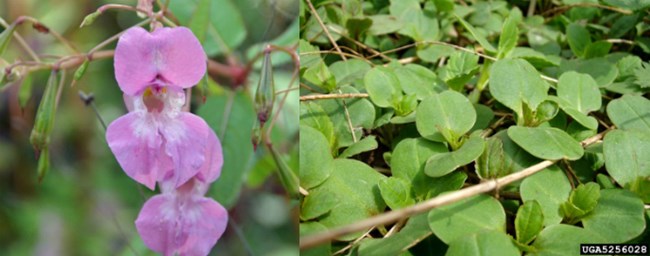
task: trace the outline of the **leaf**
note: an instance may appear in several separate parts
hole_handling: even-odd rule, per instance
[[[9,44],[9,43],[13,37],[13,33],[15,30],[16,26],[13,22],[12,24],[5,28],[0,34],[0,56],[2,56],[7,48]]]
[[[211,186],[211,191],[209,195],[227,208],[234,206],[241,191],[245,176],[249,169],[250,163],[254,159],[251,141],[251,132],[255,114],[250,97],[243,92],[238,92],[233,94],[208,97],[204,105],[198,108],[196,113],[206,121],[210,127],[214,130],[221,141],[223,149],[223,158],[225,159],[220,178]],[[230,113],[224,112],[229,109]]]
[[[496,50],[493,45],[489,42],[487,40],[483,35],[479,34],[475,28],[470,24],[464,20],[459,16],[455,13],[454,12],[454,16],[462,25],[474,38],[486,51],[491,52],[497,52],[497,48]]]
[[[596,41],[596,42],[589,44],[586,48],[584,53],[584,57],[587,58],[592,58],[603,57],[607,55],[612,47],[612,43],[605,41]]]
[[[435,18],[436,16],[426,12],[421,9],[420,4],[418,0],[392,0],[389,8],[390,14],[395,16],[404,25],[397,32],[400,34],[411,37],[415,41],[431,41],[438,40],[439,36],[439,29],[438,20]]]
[[[312,66],[307,68],[302,74],[301,79],[305,80],[311,83],[326,92],[331,92],[337,88],[335,77],[332,75],[327,66],[322,60],[321,60]]]
[[[400,178],[393,177],[389,177],[389,178],[381,180],[378,185],[382,197],[388,206],[393,210],[400,209],[406,207],[415,203],[414,199],[410,195],[411,189],[409,182]]]
[[[562,74],[557,85],[557,94],[560,99],[565,100],[560,102],[561,104],[575,109],[585,114],[590,113],[588,112],[599,110],[601,106],[601,95],[596,81],[590,76],[585,74],[581,74],[574,71],[570,71]]]
[[[371,69],[370,64],[364,61],[356,59],[350,59],[346,61],[339,61],[332,63],[329,67],[330,72],[333,74],[336,80],[336,85],[341,86],[350,84],[354,85],[357,84],[357,80],[362,82],[367,71]],[[301,58],[302,61],[302,55]]]
[[[32,81],[32,77],[29,73],[27,74],[26,74],[21,83],[20,88],[18,94],[19,103],[21,107],[21,108],[25,108],[27,104],[31,98],[32,94],[32,89],[33,85]]]
[[[355,160],[343,159],[335,159],[333,163],[332,175],[322,184],[313,190],[325,190],[329,191],[330,196],[337,198],[339,202],[335,207],[331,209],[330,213],[322,218],[319,222],[329,228],[337,227],[350,224],[382,212],[386,206],[377,188],[377,184],[386,178],[364,163]],[[348,241],[358,238],[364,231],[346,235],[338,238],[339,240]]]
[[[378,144],[376,140],[376,136],[372,135],[370,135],[353,144],[349,147],[344,150],[339,156],[339,158],[348,158],[355,155],[365,152],[374,150],[378,148]]]
[[[327,227],[317,222],[304,222],[299,224],[299,232],[301,237],[309,235],[314,234],[325,232],[329,229]],[[311,256],[327,255],[331,254],[331,243],[326,243],[312,248],[300,250],[300,255]]]
[[[452,204],[433,209],[429,212],[428,217],[429,226],[435,235],[448,245],[455,240],[474,234],[492,230],[501,232],[505,232],[505,212],[499,201],[488,195],[480,194],[457,202]]]
[[[300,125],[300,168],[299,177],[301,187],[307,189],[317,186],[325,181],[330,175],[333,169],[332,163],[333,159],[326,139],[323,134],[309,126],[304,125]]]
[[[211,0],[199,0],[199,1],[193,14],[189,26],[190,29],[203,45],[205,41],[206,36],[210,22]]]
[[[435,177],[440,177],[446,175],[461,166],[467,165],[478,158],[483,153],[485,146],[485,140],[479,136],[472,136],[469,140],[464,143],[461,148],[456,151],[434,155],[427,160],[424,171],[428,176]]]
[[[477,130],[480,130],[488,128],[488,127],[494,118],[495,115],[493,110],[489,107],[481,104],[473,104],[474,107],[477,114],[477,118],[475,123],[471,129],[470,128],[470,133]]]
[[[572,23],[567,26],[566,34],[569,45],[574,55],[580,57],[584,57],[586,48],[590,45],[592,41],[588,30],[585,28],[575,23]]]
[[[441,189],[438,193],[445,191],[442,184],[455,184],[455,182],[449,181],[449,177],[432,178],[424,174],[424,167],[427,160],[433,155],[443,153],[448,151],[444,144],[427,140],[422,138],[408,138],[399,142],[393,150],[390,162],[391,170],[393,176],[405,180],[410,181],[415,196],[421,199],[425,198],[432,189]],[[453,185],[449,190],[457,189]],[[433,184],[441,184],[436,186]]]
[[[323,134],[327,141],[328,149],[332,152],[336,151],[337,147],[336,143],[337,143],[333,124],[329,117],[322,107],[316,103],[312,102],[304,103],[304,102],[300,104],[300,125],[304,125],[309,126],[317,130]]]
[[[335,197],[331,196],[332,191],[324,189],[314,189],[309,191],[309,195],[305,196],[301,203],[300,212],[300,219],[304,221],[309,220],[315,219],[326,214],[338,204],[340,199]]]
[[[576,60],[562,61],[560,68],[560,74],[564,72],[572,71],[576,71],[576,72],[590,75],[597,83],[601,87],[609,85],[615,80],[618,75],[618,70],[615,65],[609,62],[604,58],[591,58],[593,59],[581,60]]]
[[[301,70],[311,67],[318,64],[322,61],[321,56],[319,53],[313,54],[311,54],[320,51],[317,47],[311,44],[303,39],[299,39],[299,47]]]
[[[623,97],[611,101],[607,106],[607,115],[617,128],[624,130],[634,130],[647,133],[650,132],[650,100],[647,99],[641,96],[631,95],[623,95]]]
[[[646,225],[644,217],[644,206],[643,201],[634,194],[628,191],[619,189],[604,189],[593,212],[582,219],[582,222],[585,229],[590,231],[602,241],[606,241],[609,243],[625,243],[638,236],[644,232]]]
[[[569,197],[571,190],[571,186],[565,174],[558,167],[554,165],[543,170],[523,180],[520,186],[520,191],[522,199],[524,203],[531,200],[536,200],[542,208],[544,219],[544,226],[548,227],[553,224],[558,224],[562,219],[559,209],[561,204],[565,202]]]
[[[646,156],[650,156],[650,136],[644,132],[619,130],[615,130],[606,134],[603,144],[603,151],[605,159],[606,170],[616,182],[623,186],[628,185],[639,177],[650,176],[650,158]]]
[[[442,85],[438,83],[438,79],[435,73],[429,69],[422,66],[413,64],[409,64],[395,69],[395,73],[400,83],[402,90],[407,95],[415,94],[418,100],[421,100],[436,93],[442,92],[444,89]]]
[[[386,108],[393,106],[392,102],[395,97],[401,96],[401,89],[399,80],[392,69],[379,66],[377,66],[366,73],[364,80],[365,87],[371,99],[377,106]]]
[[[643,88],[649,88],[650,86],[650,63],[643,63],[641,67],[634,69],[634,74],[636,81],[634,82]]]
[[[563,110],[564,112],[570,116],[577,122],[583,126],[591,130],[596,130],[598,126],[598,121],[593,117],[587,115],[583,113],[578,110],[571,107],[567,107],[566,104]]]
[[[490,92],[495,99],[507,107],[511,109],[520,116],[523,115],[523,103],[527,104],[532,109],[536,109],[538,105],[546,99],[548,89],[548,85],[541,79],[539,74],[534,67],[524,60],[518,59],[503,59],[494,63],[491,71],[490,84],[489,88]]]
[[[579,219],[588,214],[594,209],[600,196],[600,190],[599,185],[593,182],[590,182],[585,184],[581,184],[575,189],[571,193],[567,202],[563,203],[561,206],[561,210],[566,221],[571,224],[575,224]]]
[[[372,20],[372,24],[368,32],[372,35],[378,36],[379,35],[383,35],[387,34],[392,33],[402,28],[403,26],[402,22],[399,21],[398,18],[392,15],[373,15],[368,17]]]
[[[605,3],[609,5],[633,11],[644,9],[650,7],[650,1],[648,0],[636,0],[632,1],[628,0],[604,0]]]
[[[546,256],[553,256],[580,255],[579,250],[581,244],[604,242],[599,240],[593,236],[593,233],[585,229],[579,227],[561,224],[547,226],[539,235],[533,244],[536,250],[529,255]]]
[[[535,238],[542,230],[544,222],[544,218],[541,205],[535,200],[524,201],[524,204],[519,207],[515,220],[515,228],[517,236],[517,241],[522,244],[526,245],[533,241]]]
[[[355,143],[352,136],[348,122],[345,109],[347,107],[350,122],[355,129],[354,131],[358,139],[362,136],[362,128],[368,129],[373,128],[375,117],[375,107],[368,99],[362,98],[356,98],[354,99],[338,99],[320,100],[317,102],[328,115],[334,126],[337,144],[339,148],[343,147],[347,147]],[[342,86],[340,90],[336,93],[359,93],[358,89],[348,86]]]
[[[212,0],[209,11],[209,23],[205,37],[205,41],[202,44],[208,56],[212,56],[230,52],[244,42],[247,32],[242,16],[236,5],[230,0]],[[190,1],[170,1],[169,6],[170,11],[177,17],[181,24],[189,24],[194,19],[198,9],[201,7],[197,0]]]
[[[473,126],[476,120],[476,112],[473,106],[465,96],[455,91],[448,90],[448,91],[425,98],[419,105],[416,111],[416,123],[417,129],[422,136],[428,139],[436,141],[446,141],[452,143],[457,143],[458,138],[470,130]]]
[[[516,47],[518,40],[518,36],[519,32],[516,24],[520,21],[521,17],[521,13],[519,13],[517,8],[514,8],[504,22],[502,27],[501,34],[499,38],[498,51],[497,58],[501,59],[509,55],[510,52]]]
[[[461,239],[457,239],[451,242],[445,255],[454,256],[477,255],[477,256],[502,255],[512,255],[517,256],[522,254],[513,243],[510,236],[502,232],[493,230],[480,233],[471,234]]]
[[[363,239],[359,247],[359,255],[397,255],[420,242],[432,234],[432,232],[428,225],[427,214],[420,214],[411,217],[403,228],[397,233],[389,237],[381,239]]]
[[[535,127],[533,128],[517,126],[510,126],[507,131],[509,137],[516,143],[532,155],[541,159],[554,160],[563,159],[576,160],[582,157],[584,151],[580,143],[574,139],[565,132],[557,128],[551,127]]]

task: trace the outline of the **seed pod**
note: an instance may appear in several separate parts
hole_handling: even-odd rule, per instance
[[[83,63],[79,66],[77,70],[75,71],[72,83],[72,86],[84,75],[89,64],[89,60],[90,59],[86,58]]]
[[[13,23],[5,29],[1,34],[0,32],[0,56],[3,54],[10,42],[13,35],[14,30],[15,32],[16,23]]]
[[[49,143],[49,137],[54,121],[57,98],[56,100],[58,88],[61,83],[58,83],[58,71],[53,70],[47,82],[43,97],[38,108],[33,129],[30,136],[30,141],[36,152],[37,157],[42,149],[46,148]]]
[[[251,136],[251,141],[253,145],[253,149],[255,152],[258,146],[261,142],[262,135],[262,131],[259,120],[256,120],[252,129]]]
[[[100,11],[96,11],[86,16],[82,22],[79,27],[82,28],[82,27],[91,25],[100,14],[101,16],[101,12]]]
[[[49,149],[47,147],[42,149],[40,156],[38,160],[37,174],[38,178],[38,179],[39,184],[47,173],[48,173],[50,165],[49,153]]]
[[[260,123],[260,127],[263,127],[266,122],[271,115],[275,97],[272,65],[270,56],[271,52],[268,46],[265,50],[265,54],[263,63],[262,68],[260,80],[258,86],[255,96],[255,108],[257,112],[258,119]]]

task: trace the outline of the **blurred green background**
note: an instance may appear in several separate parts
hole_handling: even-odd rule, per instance
[[[50,145],[51,168],[41,183],[37,183],[37,163],[29,138],[35,114],[49,74],[48,70],[30,73],[31,83],[16,82],[1,86],[0,93],[0,255],[156,255],[145,247],[135,229],[134,222],[144,202],[156,193],[130,179],[121,169],[106,144],[103,129],[91,108],[85,107],[78,95],[79,90],[94,94],[98,111],[107,124],[127,112],[114,77],[112,58],[92,61],[85,74],[73,88],[69,84],[75,69],[69,70],[58,108]],[[297,215],[296,202],[287,196],[277,177],[276,164],[267,150],[262,146],[254,153],[251,143],[251,130],[256,117],[251,99],[258,82],[259,71],[253,68],[244,86],[233,86],[228,78],[219,78],[193,89],[192,111],[203,117],[215,131],[222,141],[225,163],[221,177],[207,194],[228,208],[232,221],[213,250],[211,255],[298,255]],[[290,47],[298,41],[298,0],[211,0],[210,24],[207,28],[204,47],[211,58],[225,64],[231,60],[242,65],[261,51],[262,43],[270,40],[273,44]],[[84,17],[103,4],[114,3],[136,6],[136,0],[2,0],[0,4],[0,17],[9,23],[22,15],[32,16],[70,41],[82,52],[86,52],[102,41],[142,20],[132,12],[113,10],[104,13],[90,26],[78,28]],[[290,92],[273,132],[273,143],[293,170],[298,170],[298,91]],[[46,56],[63,56],[72,54],[51,35],[37,33],[29,24],[18,27],[17,31],[35,51],[49,63],[57,60]],[[294,68],[288,56],[282,53],[273,53],[276,92],[287,88]],[[198,0],[171,0],[170,9],[181,25],[188,25],[196,13]],[[30,58],[14,40],[1,58],[9,63]],[[114,49],[116,43],[111,43],[105,50]],[[281,96],[276,97],[276,112]],[[24,106],[19,101],[19,94],[24,100]]]

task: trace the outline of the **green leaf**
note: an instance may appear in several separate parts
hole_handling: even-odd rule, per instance
[[[189,28],[199,40],[203,44],[205,41],[206,36],[210,22],[211,0],[199,0],[199,1],[193,14],[191,20],[189,24]]]
[[[304,103],[303,101],[300,108],[300,125],[304,125],[309,126],[321,132],[326,139],[328,143],[327,144],[331,152],[335,152],[337,148],[336,142],[336,137],[333,124],[329,117],[322,107],[316,103],[312,102]]]
[[[564,217],[567,223],[571,224],[575,224],[579,219],[588,214],[594,209],[600,196],[600,188],[596,183],[590,182],[586,184],[581,184],[575,189],[571,193],[568,200],[561,205],[561,210]]]
[[[584,55],[585,58],[592,58],[603,57],[607,55],[612,47],[612,43],[605,41],[598,41],[588,45],[585,50]]]
[[[299,232],[301,237],[309,235],[314,234],[325,232],[329,229],[327,227],[317,222],[305,222],[299,224]],[[331,255],[331,243],[325,243],[314,248],[305,249],[300,251],[300,255],[310,256],[314,256]]]
[[[520,116],[523,115],[523,103],[527,104],[532,109],[536,109],[539,104],[545,100],[547,96],[548,86],[541,78],[539,74],[534,67],[524,60],[518,59],[503,59],[494,63],[491,71],[489,91],[495,99],[507,107],[511,109]]]
[[[618,70],[615,65],[609,62],[604,58],[591,58],[593,59],[582,60],[578,60],[562,61],[560,67],[561,73],[571,71],[576,71],[576,72],[590,75],[597,83],[601,87],[609,85],[615,80],[618,75]]]
[[[535,238],[542,230],[544,222],[544,218],[541,205],[535,200],[524,201],[524,204],[519,207],[515,220],[515,228],[517,236],[517,241],[525,245],[526,245],[533,241]]]
[[[476,255],[477,256],[502,255],[512,255],[517,256],[522,254],[513,243],[510,236],[500,231],[487,231],[485,232],[472,234],[462,238],[454,240],[449,244],[449,248],[445,255],[454,256]]]
[[[325,189],[314,189],[309,191],[309,195],[308,195],[302,200],[300,210],[300,219],[304,221],[309,220],[315,219],[326,214],[338,204],[340,199],[332,196],[332,191]]]
[[[326,92],[331,92],[336,89],[337,86],[335,78],[331,73],[328,68],[326,64],[321,60],[312,66],[307,68],[302,75],[301,79],[303,79],[319,87]]]
[[[573,255],[577,256],[580,255],[580,246],[581,244],[605,242],[593,237],[593,233],[585,229],[579,227],[562,224],[547,226],[538,236],[533,245],[536,250],[529,255],[544,256],[564,256]]]
[[[557,86],[557,96],[564,101],[560,101],[560,104],[565,106],[573,108],[585,114],[590,113],[588,112],[599,110],[601,106],[601,95],[597,83],[591,76],[572,71],[561,74]]]
[[[485,146],[485,140],[479,136],[473,136],[468,140],[458,150],[447,153],[442,153],[431,156],[427,161],[424,170],[427,175],[433,177],[440,177],[446,175],[461,166],[467,165],[478,158],[483,153]]]
[[[198,108],[196,113],[205,120],[220,138],[223,148],[223,157],[225,159],[220,178],[211,186],[211,192],[208,194],[227,208],[234,206],[240,193],[246,175],[250,167],[250,162],[254,160],[253,153],[253,148],[251,142],[251,132],[255,114],[250,97],[243,92],[239,92],[228,95],[226,94],[207,98],[205,104]]]
[[[503,24],[499,41],[497,58],[501,59],[505,57],[516,47],[518,40],[518,32],[517,23],[521,21],[521,13],[517,12],[515,7]]]
[[[619,76],[617,80],[623,80],[627,78],[629,78],[635,75],[634,72],[637,68],[641,67],[643,62],[642,61],[638,56],[637,56],[632,55],[621,58],[616,64],[616,66],[619,72]]]
[[[428,139],[436,141],[446,141],[455,145],[460,137],[471,129],[476,121],[476,112],[473,106],[465,96],[455,91],[448,90],[448,91],[425,98],[419,105],[416,112],[416,123],[417,129],[422,136]]]
[[[564,104],[563,109],[564,112],[570,116],[577,122],[583,126],[591,130],[596,130],[598,126],[598,122],[595,118],[583,113],[578,110]]]
[[[644,202],[644,203],[649,204],[650,202],[650,176],[647,176],[643,177],[638,177],[633,181],[629,183],[625,186],[625,188],[637,194]]]
[[[603,144],[603,150],[605,157],[606,170],[614,180],[621,185],[625,186],[636,180],[639,177],[650,176],[650,158],[645,156],[650,156],[650,136],[645,132],[619,130],[615,130],[606,134]]]
[[[301,70],[314,66],[318,64],[322,61],[321,55],[319,53],[313,54],[311,53],[317,52],[320,50],[315,46],[311,44],[303,39],[299,39],[299,47]]]
[[[582,157],[584,151],[579,142],[574,139],[564,131],[553,127],[533,127],[535,128],[516,126],[511,126],[508,130],[508,136],[516,143],[532,155],[542,159],[553,160],[563,159],[576,160]]]
[[[571,184],[561,169],[554,165],[543,170],[523,180],[520,186],[520,191],[522,199],[524,203],[531,200],[536,200],[542,208],[544,219],[544,226],[549,227],[550,225],[560,223],[562,217],[559,210],[561,204],[565,202],[569,197],[571,190]]]
[[[22,80],[18,94],[19,103],[21,107],[21,108],[25,108],[32,95],[32,89],[33,85],[32,80],[32,76],[28,73]]]
[[[381,239],[363,239],[359,247],[359,255],[398,255],[419,242],[430,236],[432,232],[428,225],[427,214],[421,214],[411,217],[403,228],[397,233],[391,236]]]
[[[650,86],[650,63],[643,63],[641,67],[634,69],[634,74],[636,81],[634,82],[643,88],[649,88]]]
[[[419,0],[391,0],[390,9],[390,14],[395,16],[404,25],[398,31],[399,34],[405,35],[410,37],[415,41],[431,41],[438,40],[439,36],[439,25],[435,15],[422,10],[420,6]]]
[[[395,69],[395,73],[400,83],[402,90],[407,95],[415,94],[418,100],[421,100],[436,93],[442,92],[445,89],[438,83],[438,79],[435,73],[429,69],[421,65],[409,64]]]
[[[299,175],[301,187],[308,189],[312,188],[324,182],[329,177],[332,170],[332,163],[333,159],[328,146],[328,142],[324,135],[317,130],[305,125],[300,125],[300,169]]]
[[[387,178],[364,163],[355,160],[343,159],[335,159],[333,163],[332,174],[324,183],[314,189],[314,191],[321,190],[329,191],[330,196],[337,198],[338,202],[335,207],[331,209],[330,213],[324,216],[319,222],[329,228],[331,228],[347,225],[377,214],[383,211],[386,206],[377,188],[377,184]],[[340,240],[348,241],[358,238],[364,231],[339,237]]]
[[[365,87],[371,99],[377,106],[386,108],[393,106],[392,102],[395,97],[401,96],[401,89],[399,80],[392,69],[384,67],[378,66],[365,73],[364,81]]]
[[[648,0],[636,0],[632,1],[628,0],[604,0],[605,3],[609,5],[633,11],[644,9],[650,7],[650,1]]]
[[[441,190],[435,192],[439,193],[446,190],[443,184],[456,184],[456,182],[451,182],[447,176],[439,178],[432,178],[424,174],[424,167],[427,160],[433,155],[443,153],[448,151],[444,144],[427,140],[422,138],[409,138],[403,140],[398,143],[392,153],[392,156],[390,161],[391,171],[394,177],[400,178],[411,182],[411,184],[414,194],[420,199],[425,198],[430,191],[440,188]],[[457,187],[452,186],[447,190],[452,190]],[[441,184],[436,186],[432,184]]]
[[[334,126],[338,148],[347,147],[355,143],[352,136],[352,133],[348,124],[348,120],[345,108],[347,108],[349,115],[349,121],[355,129],[354,130],[357,139],[362,137],[362,128],[368,129],[373,128],[375,117],[375,107],[368,99],[362,98],[357,98],[353,99],[341,99],[319,100],[317,103],[321,105],[322,109],[328,114]],[[358,89],[348,86],[342,86],[339,93],[359,93]]]
[[[368,32],[372,35],[383,35],[387,34],[392,33],[399,30],[403,27],[403,23],[396,17],[392,15],[374,15],[368,17],[372,20],[372,24]]]
[[[644,232],[646,225],[644,217],[644,206],[643,201],[634,194],[628,191],[619,189],[604,189],[593,212],[582,219],[582,223],[585,229],[590,231],[597,237],[602,238],[601,241],[606,241],[609,243],[625,243],[638,236]]]
[[[357,59],[350,59],[346,61],[339,61],[332,63],[329,67],[330,72],[333,74],[336,79],[336,85],[340,86],[352,84],[363,84],[357,81],[362,81],[367,71],[371,69],[370,64],[364,61]],[[302,55],[301,60],[302,62]]]
[[[205,40],[202,44],[207,54],[211,56],[224,53],[228,53],[232,51],[244,42],[247,32],[242,16],[236,5],[230,0],[215,0],[211,1],[208,18],[210,22],[207,27],[207,31],[205,36]],[[201,7],[197,0],[189,1],[170,1],[169,6],[170,11],[177,17],[181,24],[191,24],[192,20],[196,19],[197,11]]]
[[[650,132],[650,100],[647,99],[641,96],[631,95],[623,95],[623,97],[611,101],[607,106],[607,115],[617,128],[624,130],[634,130],[647,133]]]
[[[470,235],[492,230],[501,232],[505,232],[505,212],[498,200],[488,195],[480,194],[457,202],[452,204],[433,209],[429,212],[428,217],[429,225],[434,234],[444,242],[449,244],[455,240],[463,238]]]
[[[415,203],[415,200],[411,196],[411,188],[409,182],[400,178],[393,177],[389,177],[389,178],[381,180],[378,185],[382,197],[388,206],[393,210],[400,209],[406,207]]]
[[[461,17],[454,13],[454,16],[462,25],[474,38],[487,52],[497,52],[497,50],[483,35],[478,33],[476,29],[470,24],[463,19]]]
[[[11,25],[4,29],[2,33],[0,33],[0,56],[2,56],[7,48],[9,44],[9,43],[13,37],[13,32],[15,31],[16,25],[12,23]]]
[[[360,18],[349,18],[346,23],[345,25],[350,37],[353,38],[358,38],[363,35],[368,31],[372,24],[373,20],[367,17],[364,17]]]
[[[339,156],[339,158],[348,158],[355,155],[365,152],[371,151],[376,149],[378,148],[378,144],[376,140],[376,136],[372,135],[370,135],[351,145],[342,152]]]
[[[569,45],[574,55],[580,57],[584,57],[586,48],[590,45],[592,41],[588,30],[582,26],[575,23],[572,23],[567,27],[566,34]]]
[[[486,146],[480,157],[476,159],[476,171],[479,177],[484,180],[489,179],[500,177],[506,174],[503,166],[505,162],[505,158],[503,150],[503,143],[495,136],[489,138],[486,142]]]

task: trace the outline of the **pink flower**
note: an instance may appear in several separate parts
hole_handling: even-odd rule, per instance
[[[153,250],[168,255],[207,255],[224,232],[228,221],[228,215],[226,210],[214,200],[203,196],[207,190],[207,184],[197,179],[192,179],[185,184],[177,188],[163,182],[162,188],[163,194],[152,197],[144,205],[135,223],[137,229],[145,244]]]
[[[173,28],[160,28],[151,33],[139,27],[128,29],[120,38],[115,51],[114,63],[116,80],[124,93],[127,106],[132,106],[131,112],[113,121],[108,127],[106,136],[109,146],[127,175],[150,189],[154,189],[156,181],[165,181],[179,187],[198,174],[212,180],[218,178],[223,161],[220,143],[217,137],[204,120],[197,116],[181,110],[186,103],[185,95],[182,89],[191,87],[198,83],[205,73],[207,58],[199,42],[189,29],[183,27]]]

